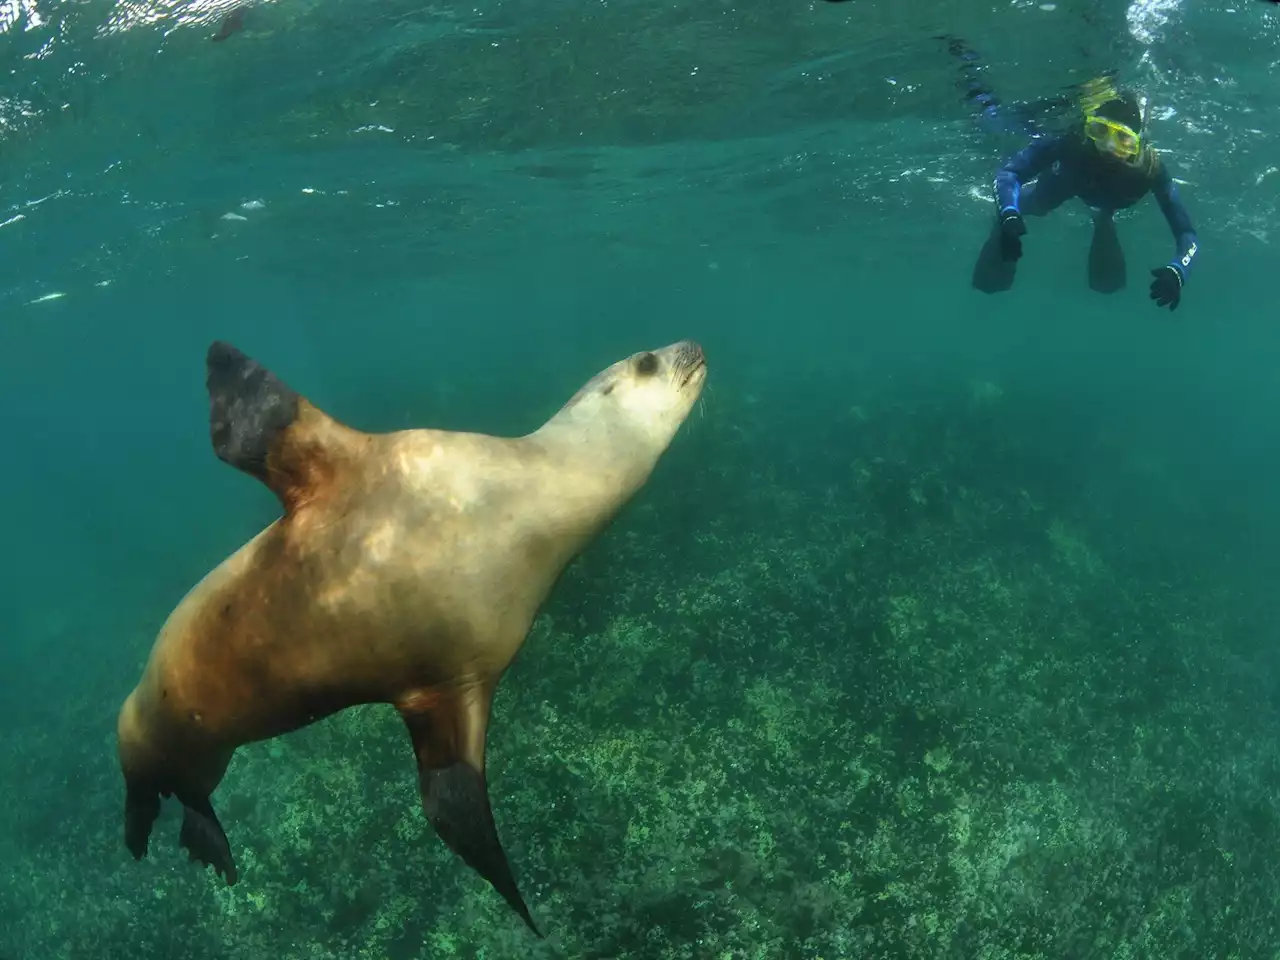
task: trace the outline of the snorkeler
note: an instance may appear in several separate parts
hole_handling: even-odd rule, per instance
[[[1022,215],[1043,216],[1075,196],[1094,210],[1094,226],[1088,261],[1088,281],[1093,290],[1109,294],[1125,287],[1125,261],[1113,218],[1115,211],[1133,206],[1152,191],[1175,237],[1176,253],[1170,262],[1153,270],[1150,296],[1158,305],[1176,309],[1198,247],[1195,230],[1166,165],[1144,139],[1147,116],[1133,93],[1117,91],[1107,77],[1081,85],[1076,98],[1059,97],[1030,103],[1002,103],[982,77],[985,70],[976,53],[957,37],[944,36],[949,52],[959,60],[967,98],[980,107],[977,124],[987,132],[1023,133],[1033,140],[998,170],[995,180],[996,221],[975,265],[972,283],[977,289],[991,294],[1011,288],[1027,228]],[[1040,128],[1043,116],[1070,104],[1079,107],[1079,116],[1065,132],[1049,135]]]

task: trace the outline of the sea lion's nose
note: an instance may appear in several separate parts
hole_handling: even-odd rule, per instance
[[[676,364],[681,365],[695,364],[705,362],[705,354],[700,344],[693,340],[687,339],[676,343]]]

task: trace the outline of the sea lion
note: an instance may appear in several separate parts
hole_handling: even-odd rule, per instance
[[[353,705],[386,701],[397,708],[406,725],[417,759],[422,807],[440,838],[497,890],[535,934],[541,937],[518,889],[493,821],[485,774],[485,737],[495,688],[561,573],[645,483],[700,395],[708,371],[703,350],[689,340],[620,360],[590,379],[543,427],[517,439],[423,428],[372,435],[329,417],[256,362],[222,341],[211,344],[206,361],[212,445],[218,458],[265,483],[283,504],[283,514],[205,576],[180,602],[160,629],[139,683],[124,701],[118,717],[118,754],[125,783],[124,842],[136,859],[143,858],[162,797],[175,796],[185,807],[179,844],[233,885],[238,877],[228,840],[209,801],[238,746],[294,731]]]

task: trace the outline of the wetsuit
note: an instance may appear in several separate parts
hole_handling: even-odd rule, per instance
[[[1017,260],[1021,255],[1022,215],[1044,216],[1070,198],[1078,198],[1096,212],[1088,260],[1089,287],[1099,292],[1113,293],[1126,285],[1125,261],[1112,216],[1115,211],[1133,206],[1149,193],[1153,192],[1175,238],[1175,257],[1152,272],[1151,298],[1159,305],[1176,309],[1199,247],[1194,227],[1165,164],[1151,147],[1144,148],[1133,163],[1123,163],[1102,155],[1076,128],[1066,133],[1034,139],[1000,168],[994,181],[997,220],[973,270],[973,286],[988,294],[1009,289],[1015,277]]]
[[[1169,263],[1185,282],[1198,249],[1195,229],[1167,168],[1153,150],[1147,147],[1134,165],[1122,165],[1101,155],[1075,132],[1034,140],[1003,165],[995,176],[996,201],[1001,217],[1010,211],[1033,216],[1043,216],[1075,196],[1103,216],[1133,206],[1149,192],[1153,193],[1174,236],[1175,256]]]

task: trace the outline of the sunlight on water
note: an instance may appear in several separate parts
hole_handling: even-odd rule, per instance
[[[0,32],[7,31],[21,22],[25,29],[36,29],[44,25],[36,4],[35,0],[0,0]]]
[[[201,26],[216,22],[238,8],[247,5],[244,0],[117,0],[109,20],[100,28],[99,36],[107,37],[120,32],[150,25],[163,25],[166,32],[186,27]],[[266,3],[272,0],[258,0],[258,3]]]
[[[902,957],[911,960],[1276,956],[1280,811],[1279,553],[1280,387],[1274,282],[1280,176],[1276,98],[1280,19],[1274,5],[1242,0],[957,0],[948,4],[750,0],[499,0],[455,5],[417,0],[0,0],[0,140],[5,163],[0,205],[0,775],[0,958],[235,960],[674,960]],[[343,507],[395,491],[353,483],[315,441],[232,469],[215,450],[205,353],[214,339],[233,342],[319,409],[361,432],[427,428],[524,437],[607,364],[689,337],[706,348],[708,388],[642,492],[561,577],[494,703],[486,773],[493,817],[543,941],[431,829],[403,720],[386,703],[351,708],[288,735],[239,747],[211,801],[241,875],[231,887],[186,858],[179,798],[167,799],[140,861],[125,846],[116,718],[169,611],[222,560],[281,515],[281,502],[257,475],[326,476]],[[1116,216],[1111,235],[1079,201],[1030,218],[1015,286],[992,296],[974,289],[974,263],[994,229],[994,173],[1030,136],[1079,124],[1078,85],[1108,75],[1152,106],[1146,137],[1172,172],[1204,247],[1176,314],[1153,304],[1148,288],[1172,254],[1168,225],[1150,195]],[[272,557],[302,582],[336,558],[364,557],[371,603],[429,602],[440,584],[376,579],[433,520],[424,507],[421,531],[375,524],[331,550],[307,552],[307,525],[287,520]],[[212,653],[191,670],[215,697],[325,709],[350,680],[256,665],[233,679]],[[506,584],[462,583],[456,637],[500,631]],[[467,550],[492,542],[487,509],[522,527],[472,464]],[[261,611],[284,650],[314,651],[302,629],[314,596]],[[584,471],[608,488],[616,453],[639,435],[620,425]],[[552,510],[582,490],[582,474],[545,462]],[[345,656],[374,657],[364,622],[336,631]],[[437,496],[444,457],[404,487]],[[536,566],[546,544],[524,540],[509,551]],[[154,737],[160,755],[190,757],[186,741]],[[245,650],[261,651],[266,630],[244,627]],[[1093,282],[1104,244],[1114,284]]]
[[[1181,7],[1183,0],[1134,0],[1127,9],[1126,17],[1131,35],[1141,44],[1147,45],[1156,41],[1164,27],[1175,18]]]

